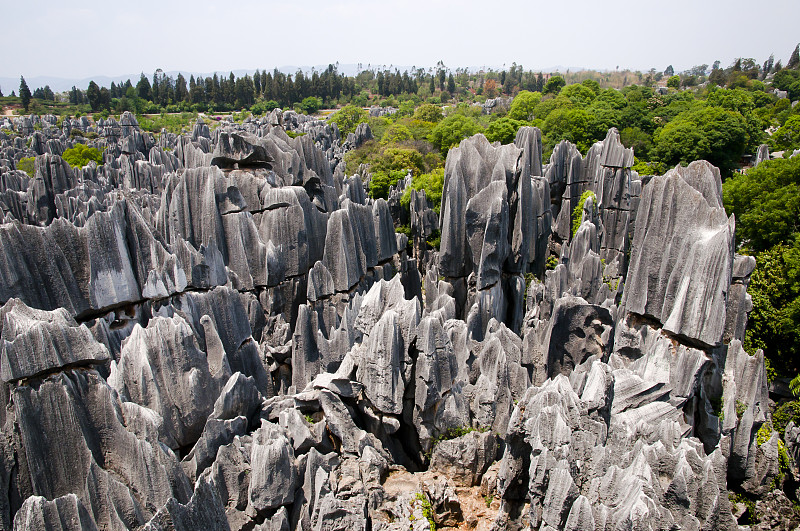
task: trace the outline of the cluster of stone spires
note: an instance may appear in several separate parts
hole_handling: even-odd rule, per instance
[[[491,144],[479,134],[448,152],[440,217],[422,192],[412,191],[410,213],[399,207],[407,178],[391,190],[388,201],[368,198],[368,168],[345,168],[342,154],[372,138],[366,123],[343,140],[336,126],[277,109],[267,117],[213,129],[198,120],[191,134],[145,134],[130,114],[96,123],[33,116],[0,122],[0,366],[1,394],[0,529],[422,529],[428,523],[414,507],[414,492],[388,494],[382,485],[399,466],[416,473],[438,524],[459,521],[458,487],[479,485],[501,501],[494,528],[577,529],[735,529],[728,488],[764,495],[780,474],[778,433],[759,446],[756,435],[769,416],[763,354],[747,355],[741,345],[751,302],[746,290],[755,261],[734,253],[734,220],[724,213],[719,170],[702,160],[653,178],[632,172],[633,151],[623,147],[614,128],[583,157],[574,145],[562,141],[543,166],[540,130],[524,126],[512,145]],[[60,156],[77,138],[72,129],[98,134],[90,143],[104,151],[104,163],[73,170]],[[26,156],[37,156],[33,177],[14,168]],[[421,243],[438,229],[440,250]],[[394,227],[409,222],[412,241]]]

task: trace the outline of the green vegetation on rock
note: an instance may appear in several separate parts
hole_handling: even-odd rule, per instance
[[[80,168],[86,165],[91,161],[102,164],[103,160],[102,155],[98,149],[89,147],[83,144],[77,144],[72,148],[65,150],[62,158],[74,168]]]

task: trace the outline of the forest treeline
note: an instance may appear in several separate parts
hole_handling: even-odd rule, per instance
[[[93,81],[85,88],[73,87],[68,93],[69,104],[89,106],[84,112],[103,111],[117,113],[128,111],[144,114],[187,112],[223,112],[247,110],[259,114],[276,107],[293,108],[312,113],[324,106],[386,104],[387,99],[401,101],[411,100],[438,104],[480,101],[502,95],[513,97],[522,91],[537,92],[557,92],[560,86],[547,83],[554,75],[568,85],[591,79],[604,88],[622,88],[629,85],[654,86],[660,83],[676,88],[690,88],[709,83],[719,86],[744,87],[754,80],[762,80],[785,69],[771,57],[761,64],[750,58],[740,58],[724,69],[717,60],[711,67],[704,63],[677,74],[670,64],[664,71],[632,72],[628,70],[611,72],[584,71],[561,73],[534,72],[514,63],[507,69],[476,72],[463,68],[449,69],[441,61],[433,68],[415,68],[401,72],[390,68],[362,68],[356,76],[343,75],[333,63],[321,71],[314,69],[309,73],[299,70],[293,75],[278,71],[257,70],[253,73],[238,77],[231,73],[200,77],[190,75],[188,79],[182,74],[172,77],[159,69],[150,77],[142,73],[138,79],[102,87]],[[33,91],[32,98],[43,102],[56,100],[56,94],[46,85]],[[796,49],[786,65],[790,71],[798,60]],[[780,85],[793,86],[797,78],[776,80]],[[800,91],[800,84],[793,91]]]

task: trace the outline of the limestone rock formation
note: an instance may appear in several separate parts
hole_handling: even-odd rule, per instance
[[[430,519],[439,526],[477,526],[475,506],[494,529],[737,529],[742,504],[730,502],[729,491],[756,499],[765,521],[784,526],[790,501],[776,488],[788,488],[786,455],[800,457],[800,429],[790,422],[781,444],[770,418],[770,396],[763,352],[747,353],[742,346],[753,301],[747,291],[756,260],[735,254],[734,223],[722,206],[720,172],[703,160],[658,176],[639,176],[616,128],[583,154],[569,141],[558,143],[544,165],[541,131],[520,127],[513,144],[491,143],[479,133],[449,150],[439,214],[425,190],[411,190],[408,210],[401,201],[413,178],[400,179],[385,200],[370,197],[370,166],[347,167],[345,153],[373,138],[367,123],[343,139],[338,127],[292,111],[278,110],[237,123],[223,119],[213,131],[200,120],[185,134],[143,132],[132,113],[105,120],[24,117],[0,123],[0,432],[0,529],[220,529],[243,530],[428,529]],[[71,131],[99,134],[85,142],[104,150],[104,162],[73,170],[60,156],[74,142]],[[34,176],[16,169],[22,157],[36,156]],[[440,231],[440,249],[428,242]]]

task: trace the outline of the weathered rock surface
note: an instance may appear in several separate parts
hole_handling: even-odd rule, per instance
[[[790,503],[773,489],[790,484],[777,433],[769,434],[770,404],[763,353],[750,355],[741,348],[752,302],[747,291],[755,260],[735,254],[734,223],[722,208],[720,172],[702,160],[655,177],[639,177],[616,128],[582,155],[572,143],[560,142],[544,165],[540,130],[521,127],[513,144],[501,146],[478,134],[448,151],[440,216],[424,191],[412,190],[408,211],[400,201],[413,178],[401,179],[385,200],[370,198],[370,167],[346,168],[344,153],[373,138],[366,123],[344,140],[337,126],[279,108],[264,117],[220,122],[213,132],[199,119],[189,134],[145,133],[130,113],[103,121],[29,116],[0,122],[0,432],[0,529],[427,529],[429,516],[438,525],[490,525],[475,520],[474,503],[495,517],[494,529],[737,529],[728,489],[759,499],[764,525],[789,525],[781,513]],[[74,130],[99,134],[85,142],[104,151],[104,163],[73,170],[61,158]],[[784,437],[789,455],[798,456],[799,430],[791,423]],[[18,160],[36,155],[34,176],[16,169]],[[425,242],[441,231],[440,249]]]
[[[630,268],[626,279],[625,308],[629,311],[658,320],[666,331],[711,347],[721,343],[725,322],[725,302],[732,275],[734,247],[734,221],[728,218],[722,205],[720,172],[707,162],[693,162],[686,168],[678,167],[659,177],[655,177],[643,188],[632,245]]]
[[[103,345],[97,342],[85,325],[78,325],[65,309],[61,308],[49,312],[30,308],[18,299],[12,299],[0,309],[2,346],[0,352],[0,377],[4,382],[15,381],[72,366],[99,364],[109,360],[109,353]]]

